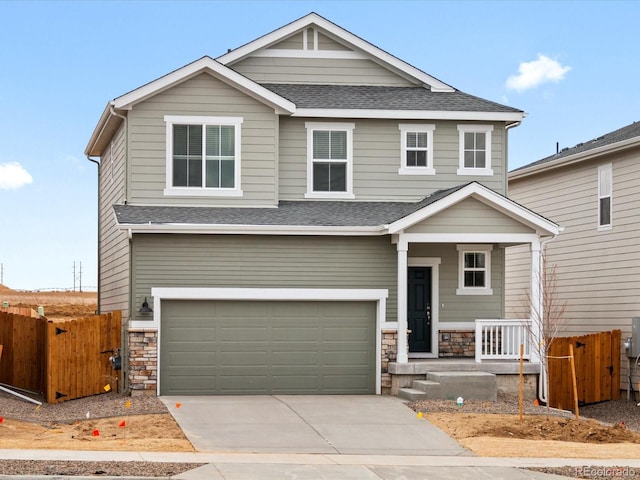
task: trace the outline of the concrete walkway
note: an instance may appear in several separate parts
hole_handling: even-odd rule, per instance
[[[277,480],[285,479],[308,480],[436,480],[470,479],[497,480],[546,480],[568,478],[528,471],[522,468],[572,466],[577,469],[596,466],[603,467],[624,466],[640,472],[640,459],[622,459],[600,460],[555,458],[508,458],[465,456],[427,456],[308,454],[188,453],[44,450],[30,450],[0,449],[0,458],[26,460],[107,461],[134,461],[202,463],[206,465],[175,476],[173,480]],[[18,477],[24,479],[52,480],[61,477],[41,476]],[[100,477],[112,480],[126,480],[128,477]],[[17,478],[0,474],[0,479],[13,479]],[[86,477],[74,477],[78,480]]]

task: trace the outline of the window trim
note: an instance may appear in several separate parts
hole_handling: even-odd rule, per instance
[[[458,255],[458,287],[456,291],[456,295],[493,295],[493,291],[491,287],[491,253],[493,249],[493,245],[483,244],[462,244],[457,245]],[[466,287],[464,284],[464,275],[465,271],[464,264],[464,255],[467,253],[481,253],[485,254],[485,281],[486,285],[483,287]]]
[[[612,163],[609,163],[598,166],[598,198],[597,202],[598,220],[598,231],[604,231],[611,230],[613,226],[613,180]],[[609,198],[609,223],[605,224],[602,224],[602,215],[601,200],[605,198]],[[602,194],[603,184],[603,173],[608,173],[608,188],[609,192],[607,196]]]
[[[492,137],[491,133],[494,129],[493,125],[459,124],[457,128],[459,132],[459,167],[457,171],[457,175],[488,176],[494,174],[492,167],[492,150],[491,145]],[[485,158],[486,162],[484,168],[473,168],[465,167],[464,160],[464,154],[465,150],[464,137],[465,133],[485,133]]]
[[[241,188],[241,126],[244,120],[243,117],[197,116],[165,115],[164,119],[166,126],[166,166],[165,170],[166,178],[166,183],[164,191],[164,196],[176,196],[195,197],[199,196],[214,197],[239,197],[243,196],[243,192]],[[235,149],[234,172],[234,188],[214,187],[176,187],[172,185],[173,173],[173,124],[183,124],[207,126],[231,125],[235,127],[234,136]]]
[[[399,129],[401,133],[400,167],[398,171],[398,175],[435,175],[435,170],[433,164],[433,133],[436,127],[435,124],[399,124]],[[407,154],[407,134],[412,132],[423,133],[427,133],[427,165],[423,167],[421,166],[406,166]]]
[[[303,198],[316,199],[351,199],[355,198],[353,191],[353,131],[355,128],[355,123],[331,122],[305,122],[305,127],[307,131],[307,190]],[[313,131],[325,131],[327,130],[338,131],[345,131],[347,139],[347,148],[345,164],[346,164],[346,191],[342,192],[325,192],[313,190],[313,167],[314,163],[313,154]],[[341,160],[336,160],[336,163],[341,162]]]

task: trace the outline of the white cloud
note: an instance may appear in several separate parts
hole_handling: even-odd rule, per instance
[[[13,163],[0,164],[0,189],[17,189],[25,185],[32,184],[33,178],[19,163],[15,162]]]
[[[545,83],[552,82],[557,82],[564,79],[566,73],[570,71],[572,67],[566,66],[562,66],[558,61],[538,53],[538,58],[530,62],[522,62],[519,66],[517,75],[510,76],[507,80],[506,85],[508,89],[522,91],[533,88]]]

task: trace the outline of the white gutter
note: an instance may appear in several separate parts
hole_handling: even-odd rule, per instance
[[[467,112],[416,110],[392,110],[370,109],[333,109],[311,108],[299,108],[290,116],[295,117],[338,118],[406,119],[421,120],[419,119],[440,120],[475,121],[496,121],[515,122],[519,123],[523,119],[524,114],[520,112]]]
[[[554,160],[550,160],[546,162],[528,167],[509,172],[508,176],[509,180],[522,178],[539,173],[543,171],[562,167],[588,160],[603,154],[611,154],[631,148],[640,145],[640,137],[633,137],[633,138],[588,150]]]
[[[130,235],[135,234],[153,233],[196,234],[236,234],[249,235],[253,234],[262,235],[309,235],[372,236],[383,235],[387,233],[385,226],[368,226],[364,227],[348,226],[341,227],[325,226],[266,225],[244,225],[222,224],[211,225],[205,224],[118,224],[119,229],[127,231]]]

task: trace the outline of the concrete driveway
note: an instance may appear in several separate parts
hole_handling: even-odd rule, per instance
[[[271,396],[173,396],[161,398],[198,452],[288,453],[299,454],[391,455],[464,456],[471,454],[445,433],[417,415],[395,396],[327,396],[276,395]]]

